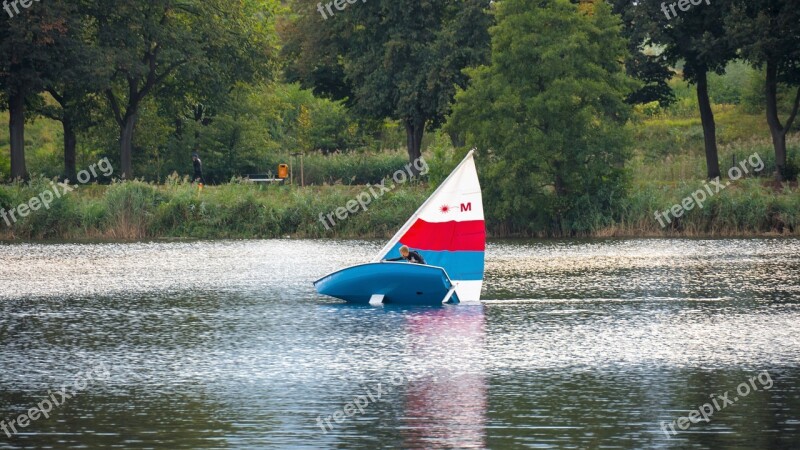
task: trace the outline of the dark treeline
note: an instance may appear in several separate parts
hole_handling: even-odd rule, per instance
[[[322,152],[405,147],[411,161],[421,155],[424,133],[443,128],[456,148],[478,147],[492,214],[513,230],[531,225],[554,229],[587,229],[580,216],[589,209],[612,220],[613,206],[627,191],[631,139],[627,130],[633,105],[656,102],[664,108],[676,99],[668,83],[677,74],[694,86],[703,129],[707,177],[721,176],[714,114],[709,93],[709,74],[722,74],[733,60],[743,61],[763,72],[764,112],[774,147],[777,181],[791,179],[797,171],[785,145],[800,104],[800,12],[792,0],[718,0],[697,5],[656,1],[482,0],[378,0],[350,5],[332,15],[319,11],[318,1],[241,0],[68,1],[50,0],[12,14],[0,13],[0,109],[9,112],[10,179],[27,178],[25,128],[39,116],[58,121],[63,129],[63,176],[74,179],[78,154],[111,156],[119,177],[160,180],[186,165],[193,150],[212,159],[214,181],[265,170],[293,152]]]
[[[64,129],[64,175],[74,178],[77,134],[95,127],[114,136],[118,150],[119,176],[134,178],[134,141],[145,108],[154,107],[177,119],[186,116],[186,105],[192,105],[189,118],[202,124],[205,119],[203,104],[224,104],[238,83],[268,79],[277,66],[273,21],[278,7],[274,2],[172,1],[135,2],[131,1],[63,1],[55,0],[36,4],[13,17],[3,16],[1,25],[0,74],[4,106],[10,113],[11,178],[26,177],[24,138],[25,120],[38,114],[60,121]],[[186,131],[177,121],[174,132],[177,136]]]

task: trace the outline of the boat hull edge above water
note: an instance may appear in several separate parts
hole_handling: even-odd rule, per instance
[[[455,286],[444,269],[440,267],[405,263],[382,262],[358,265],[346,268],[328,275],[314,283],[319,293],[357,304],[369,304],[371,300],[385,304],[408,305],[441,305],[445,300],[449,303],[459,303],[458,295],[455,291]]]

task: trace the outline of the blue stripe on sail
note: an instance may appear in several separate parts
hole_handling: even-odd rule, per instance
[[[422,250],[411,248],[412,251],[417,251],[425,260],[428,265],[443,267],[446,271],[452,280],[461,280],[468,281],[483,280],[484,272],[484,268],[485,252],[469,251],[461,251],[455,252]],[[400,258],[399,248],[403,245],[399,243],[383,258]]]

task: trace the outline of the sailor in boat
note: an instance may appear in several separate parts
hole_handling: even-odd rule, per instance
[[[418,264],[427,265],[424,259],[417,251],[412,251],[406,246],[404,245],[399,248],[399,251],[402,257],[398,258],[384,260],[391,262],[404,260],[411,263]]]

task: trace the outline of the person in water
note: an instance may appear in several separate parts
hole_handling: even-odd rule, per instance
[[[418,252],[414,251],[410,251],[407,246],[403,245],[399,250],[401,256],[400,258],[388,259],[385,261],[401,261],[405,260],[411,263],[425,265],[426,263],[424,259]]]

